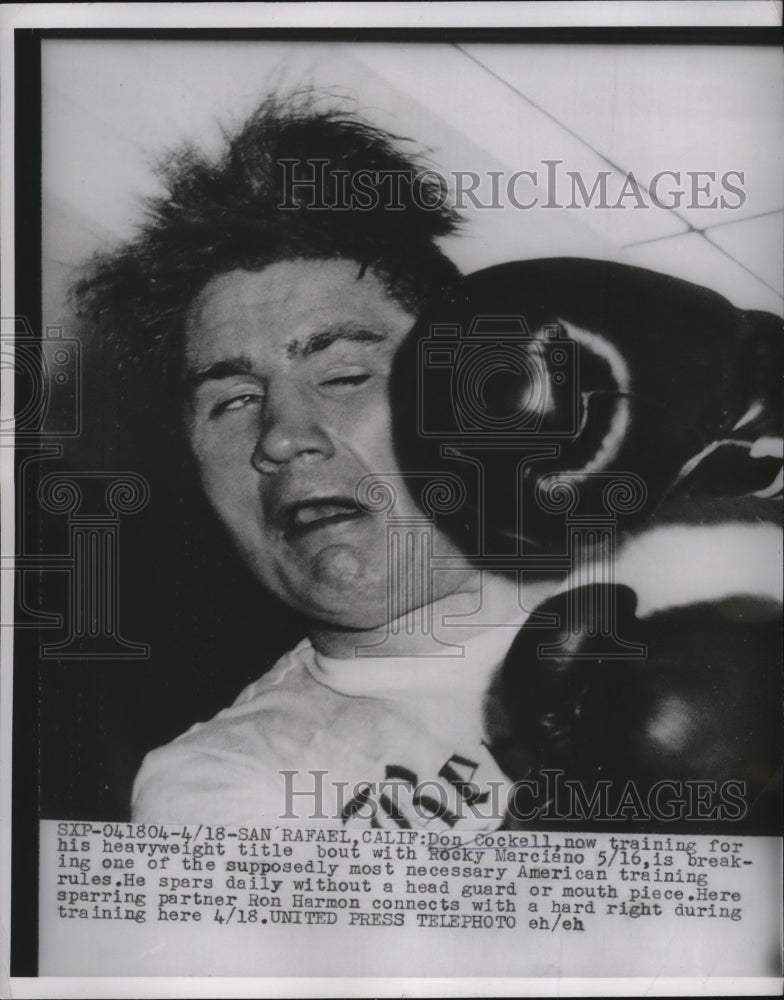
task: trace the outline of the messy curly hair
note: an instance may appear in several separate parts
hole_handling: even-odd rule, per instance
[[[224,134],[223,148],[214,158],[190,144],[165,155],[157,168],[164,192],[146,202],[146,216],[135,237],[111,252],[95,255],[73,290],[80,316],[93,329],[96,340],[110,345],[116,367],[141,367],[176,387],[181,372],[185,321],[189,305],[212,277],[237,269],[257,271],[280,260],[342,258],[356,261],[360,278],[368,268],[380,278],[389,294],[416,313],[454,281],[458,272],[434,242],[458,228],[458,216],[449,204],[444,178],[428,169],[418,153],[406,156],[400,149],[407,142],[372,125],[351,111],[319,108],[318,95],[308,92],[284,98],[268,97],[237,130]],[[345,182],[361,171],[366,194],[369,176],[376,176],[375,189],[356,206],[345,200]],[[389,177],[395,177],[394,203],[390,205]]]

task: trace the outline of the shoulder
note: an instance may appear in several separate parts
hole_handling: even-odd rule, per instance
[[[284,655],[262,676],[242,690],[232,705],[220,713],[216,718],[225,718],[239,713],[249,706],[256,707],[260,699],[276,693],[283,693],[301,689],[303,685],[308,685],[310,680],[309,667],[314,661],[314,652],[310,641],[306,639]]]
[[[307,641],[280,658],[269,672],[246,688],[232,705],[207,722],[198,723],[172,742],[148,753],[134,782],[132,810],[133,819],[165,822],[209,822],[239,823],[265,815],[279,815],[282,809],[282,780],[277,768],[285,766],[291,751],[292,717],[313,711],[314,698],[308,696],[308,688],[314,685],[306,668],[313,649]]]

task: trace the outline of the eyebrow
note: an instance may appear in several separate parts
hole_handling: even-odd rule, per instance
[[[287,345],[287,354],[288,358],[297,357],[306,357],[314,353],[325,350],[338,340],[363,343],[376,343],[384,341],[386,337],[382,334],[361,328],[340,326],[333,329],[311,335],[303,344],[293,341]]]
[[[337,328],[314,334],[301,344],[294,339],[286,347],[287,358],[305,357],[327,349],[336,342],[343,341],[366,343],[378,343],[388,339],[382,334],[361,328],[344,327]],[[192,396],[204,382],[246,375],[258,376],[253,362],[247,355],[238,355],[218,361],[207,366],[186,373],[184,383],[187,394]]]
[[[238,355],[214,363],[202,368],[187,372],[184,381],[186,391],[189,395],[193,395],[201,385],[210,380],[219,380],[241,375],[254,375],[254,365],[250,358],[244,355]]]

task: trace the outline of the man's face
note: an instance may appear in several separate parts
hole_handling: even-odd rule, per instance
[[[345,260],[296,260],[276,263],[259,272],[237,270],[210,280],[191,306],[186,327],[186,365],[189,390],[188,433],[208,497],[254,573],[285,602],[316,620],[354,629],[381,626],[389,618],[387,592],[391,583],[400,588],[406,582],[388,580],[386,513],[363,512],[355,503],[355,486],[366,475],[392,473],[398,496],[394,514],[420,513],[409,493],[401,487],[392,441],[388,379],[394,353],[414,323],[414,316],[388,295],[380,280],[369,270],[360,279],[358,263]],[[409,556],[403,577],[420,579],[420,556]],[[398,609],[404,611],[422,603],[422,594],[411,594]],[[458,555],[445,537],[438,537],[439,553]],[[439,586],[447,591],[458,584],[460,568]]]

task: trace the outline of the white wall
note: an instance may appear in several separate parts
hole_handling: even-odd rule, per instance
[[[44,40],[43,50],[44,323],[71,323],[64,297],[75,266],[93,250],[130,234],[140,217],[140,197],[157,189],[150,163],[169,146],[193,137],[215,149],[222,123],[239,121],[269,90],[315,85],[343,96],[379,124],[429,147],[432,162],[444,171],[502,171],[504,182],[517,170],[537,170],[539,201],[546,201],[543,159],[562,160],[559,171],[580,171],[589,189],[599,170],[610,170],[609,190],[617,192],[629,170],[644,188],[657,171],[689,171],[743,171],[744,204],[736,208],[635,208],[631,197],[621,209],[584,208],[478,209],[467,203],[465,232],[445,243],[447,251],[467,270],[514,258],[561,255],[594,256],[637,263],[713,287],[740,306],[784,312],[782,288],[784,233],[784,58],[778,49],[729,47],[459,45],[161,41]],[[538,193],[523,180],[515,189],[522,200]],[[558,191],[559,202],[569,203],[569,184]]]

